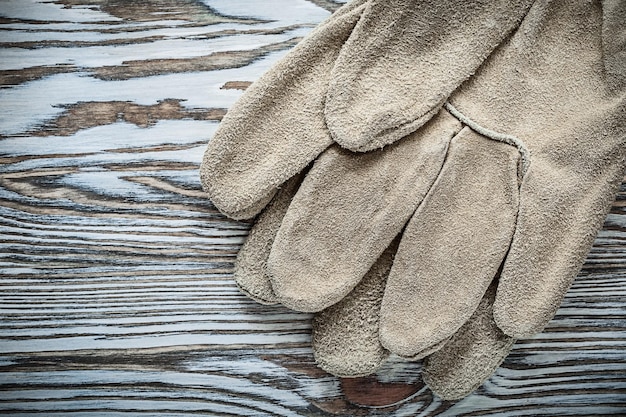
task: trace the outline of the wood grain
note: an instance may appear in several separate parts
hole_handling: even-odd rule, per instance
[[[310,316],[281,308],[260,306],[239,293],[231,277],[234,259],[250,224],[231,221],[218,213],[199,187],[198,168],[204,147],[228,107],[240,96],[243,90],[339,4],[330,0],[204,0],[161,0],[134,2],[114,0],[5,0],[0,3],[0,289],[0,414],[63,416],[331,416],[435,416],[626,415],[626,185],[622,189],[584,267],[558,313],[546,331],[532,339],[518,342],[508,360],[482,388],[461,402],[440,402],[420,381],[420,364],[392,359],[376,376],[346,381],[328,375],[315,366],[310,349]]]

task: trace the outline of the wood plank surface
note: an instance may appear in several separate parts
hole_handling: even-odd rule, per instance
[[[232,279],[233,262],[250,224],[232,221],[219,214],[201,190],[197,171],[204,148],[225,112],[243,90],[340,4],[332,0],[144,0],[0,0],[0,414],[62,416],[435,416],[626,415],[626,188],[625,184],[584,267],[558,313],[545,332],[516,344],[512,353],[495,375],[473,395],[459,402],[441,402],[420,381],[420,364],[392,359],[376,376],[343,381],[316,368],[310,349],[310,316],[282,308],[260,306],[239,293]]]

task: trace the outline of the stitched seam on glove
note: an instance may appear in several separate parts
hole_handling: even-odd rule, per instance
[[[523,179],[530,166],[531,157],[530,152],[522,140],[513,135],[497,132],[482,126],[462,113],[447,101],[444,106],[453,116],[476,132],[490,139],[508,144],[516,147],[520,153],[521,159],[521,172],[519,173],[520,179]]]

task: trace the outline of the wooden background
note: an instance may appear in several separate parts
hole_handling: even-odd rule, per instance
[[[246,87],[339,4],[329,0],[141,0],[0,0],[0,269],[0,414],[62,416],[278,416],[587,415],[626,415],[626,187],[622,191],[578,279],[547,331],[530,340],[520,341],[499,371],[475,394],[459,402],[442,402],[421,385],[419,364],[392,360],[376,377],[342,381],[315,368],[309,346],[310,316],[280,308],[259,306],[239,293],[231,278],[234,258],[250,226],[222,217],[201,192],[197,171],[205,145],[225,112]]]

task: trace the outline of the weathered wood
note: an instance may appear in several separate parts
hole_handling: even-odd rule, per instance
[[[441,402],[420,383],[420,364],[393,359],[374,377],[342,381],[316,368],[310,349],[310,316],[281,308],[259,306],[239,293],[231,278],[233,261],[250,225],[229,220],[217,212],[201,191],[197,170],[205,145],[226,110],[248,86],[338,4],[329,0],[204,0],[160,0],[136,2],[113,0],[5,0],[0,3],[0,263],[0,414],[65,416],[126,415],[174,416],[421,415],[626,415],[626,185],[621,192],[587,262],[558,313],[545,332],[532,339],[519,342],[506,362],[482,388],[461,402]]]

